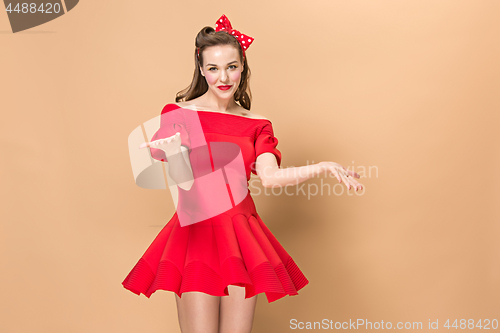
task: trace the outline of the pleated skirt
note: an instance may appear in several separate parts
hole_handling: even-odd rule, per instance
[[[162,229],[122,283],[125,288],[138,295],[143,294],[149,298],[157,289],[175,292],[181,299],[184,292],[197,291],[216,296],[228,296],[228,285],[245,286],[245,298],[249,298],[257,294],[265,293],[269,304],[287,295],[293,296],[309,282],[291,257],[264,223],[257,213],[252,197],[249,191],[247,197],[240,203],[224,213],[197,223],[182,227],[176,212]]]

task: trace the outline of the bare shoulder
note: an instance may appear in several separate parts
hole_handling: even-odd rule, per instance
[[[245,117],[247,117],[253,119],[261,119],[268,120],[268,119],[261,115],[254,113],[250,112],[246,109],[240,106],[238,109],[241,115]]]
[[[247,117],[254,119],[257,119],[270,120],[265,117],[261,115],[247,112]]]
[[[192,105],[191,103],[185,102],[173,102],[175,103],[171,103],[180,107],[184,107]]]
[[[182,108],[188,108],[195,109],[199,108],[204,109],[203,107],[198,104],[197,103],[198,99],[194,99],[189,101],[184,101],[172,103]]]

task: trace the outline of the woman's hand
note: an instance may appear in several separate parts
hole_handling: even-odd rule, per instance
[[[328,175],[332,174],[338,179],[341,184],[343,179],[348,189],[351,189],[351,186],[357,190],[359,189],[363,189],[362,185],[353,178],[361,178],[358,174],[352,170],[349,170],[337,163],[333,162],[326,161],[319,163],[320,167],[320,172],[327,171]]]
[[[159,139],[151,142],[145,142],[138,147],[141,149],[147,147],[159,149],[163,150],[168,157],[172,155],[177,154],[182,150],[180,150],[181,144],[181,137],[179,132],[178,132],[172,136],[163,139]]]

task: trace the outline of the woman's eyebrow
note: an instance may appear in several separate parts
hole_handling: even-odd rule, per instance
[[[208,64],[205,66],[218,66],[215,64]],[[238,62],[235,60],[236,61],[229,62],[227,65]]]

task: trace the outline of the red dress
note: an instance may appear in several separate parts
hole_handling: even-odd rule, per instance
[[[157,290],[174,291],[180,298],[184,292],[197,291],[216,296],[228,296],[228,285],[245,286],[246,298],[265,292],[269,304],[287,295],[297,295],[299,290],[309,283],[292,258],[274,236],[258,215],[248,187],[251,172],[256,174],[254,164],[258,155],[267,152],[274,153],[279,166],[281,162],[281,152],[276,148],[278,141],[274,135],[271,121],[209,111],[195,111],[182,108],[175,104],[167,104],[162,111],[160,128],[150,141],[170,136],[180,131],[182,145],[188,148],[193,176],[198,179],[219,169],[224,169],[226,196],[217,191],[217,204],[209,208],[211,215],[190,222],[180,223],[185,218],[196,215],[186,199],[189,194],[200,190],[195,185],[188,191],[179,188],[179,201],[177,210],[153,241],[122,283],[125,288],[138,295],[143,294],[148,298]],[[238,147],[236,154],[230,154],[233,161],[240,157],[242,176],[238,178],[229,166],[228,159],[223,157],[217,158],[217,143]],[[166,156],[162,150],[149,148],[154,159],[166,162]],[[213,213],[222,207],[219,203],[225,201],[229,206],[219,213]],[[229,146],[221,146],[224,153],[231,150]],[[205,185],[202,191],[209,191]],[[203,160],[211,162],[203,165]]]

